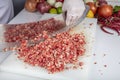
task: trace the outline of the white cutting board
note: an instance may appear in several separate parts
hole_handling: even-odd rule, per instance
[[[65,70],[65,71],[53,74],[48,74],[48,73],[45,69],[38,67],[34,67],[26,64],[17,58],[17,56],[15,52],[11,53],[0,65],[0,67],[1,71],[12,72],[12,73],[16,73],[20,74],[25,75],[36,77],[42,78],[45,79],[60,80],[88,80],[89,71],[91,64],[90,65],[91,57],[88,57],[93,54],[94,46],[93,47],[95,40],[94,41],[95,37],[96,26],[97,20],[92,18],[86,18],[86,19],[81,22],[83,23],[81,23],[76,27],[72,30],[72,33],[78,33],[83,32],[85,35],[87,44],[86,47],[86,53],[85,53],[86,55],[80,60],[84,62],[84,64],[83,69],[79,69],[81,68],[74,70]],[[45,14],[42,18],[42,20],[52,16],[54,15]]]

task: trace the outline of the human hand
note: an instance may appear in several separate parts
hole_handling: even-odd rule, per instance
[[[63,12],[67,12],[66,17],[66,24],[67,26],[72,25],[74,25],[76,22],[77,24],[77,22],[83,14],[84,10],[85,10],[85,6],[83,0],[64,0],[63,7],[62,8]]]

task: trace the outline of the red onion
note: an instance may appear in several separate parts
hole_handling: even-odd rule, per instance
[[[39,0],[40,4],[41,3],[45,2],[45,0]]]
[[[106,0],[97,0],[96,4],[98,7],[103,5],[108,4]]]
[[[55,0],[58,2],[62,2],[63,4],[64,0]]]
[[[38,2],[37,9],[41,14],[47,13],[51,7],[47,2],[40,2],[39,4]]]

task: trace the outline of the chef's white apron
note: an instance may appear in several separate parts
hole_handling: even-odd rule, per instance
[[[0,0],[0,24],[4,24],[7,23],[13,18],[14,14],[13,5],[12,0]]]

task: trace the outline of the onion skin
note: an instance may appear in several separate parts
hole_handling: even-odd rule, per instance
[[[103,5],[108,4],[106,0],[97,0],[96,2],[96,6],[99,7]]]
[[[93,13],[96,14],[97,8],[96,4],[93,2],[87,2],[89,3],[85,3],[90,7],[90,11],[91,9]]]
[[[98,8],[98,16],[103,17],[108,17],[112,15],[113,11],[113,7],[110,5],[105,4],[101,6]]]
[[[33,0],[26,0],[25,7],[26,10],[30,12],[35,12],[36,10],[36,8],[37,2]]]
[[[56,0],[56,2],[62,2],[63,4],[64,0]]]
[[[45,0],[39,0],[38,4],[40,2],[41,3],[45,2]]]

